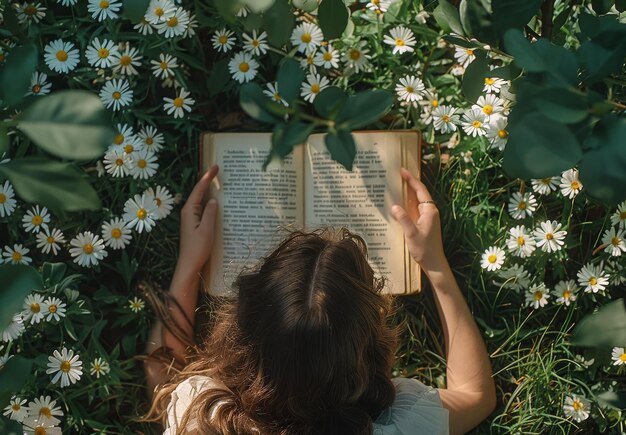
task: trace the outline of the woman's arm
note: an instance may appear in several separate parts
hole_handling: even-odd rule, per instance
[[[440,389],[441,400],[450,413],[450,433],[455,434],[462,434],[476,426],[494,410],[496,403],[495,384],[492,377],[492,370],[486,347],[467,304],[458,286],[444,254],[441,233],[439,214],[436,206],[432,203],[432,199],[425,185],[403,168],[401,172],[402,177],[409,185],[414,193],[409,199],[409,205],[418,204],[410,210],[413,217],[403,208],[397,204],[392,207],[392,215],[402,225],[409,250],[431,282],[443,328],[446,349],[447,367],[447,389]]]
[[[214,239],[217,204],[214,199],[210,199],[204,207],[202,203],[211,182],[218,173],[218,168],[215,164],[197,183],[181,211],[181,227],[179,256],[168,294],[179,305],[168,303],[168,311],[173,320],[188,337],[193,337],[193,328],[196,312],[201,270],[210,255]],[[177,360],[184,361],[188,347],[164,327],[158,320],[153,327],[146,350],[147,354],[162,346],[169,348],[172,354]],[[171,375],[165,366],[159,362],[147,360],[145,364],[149,395],[156,386],[168,380]]]

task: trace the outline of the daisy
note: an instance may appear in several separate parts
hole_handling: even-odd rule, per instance
[[[487,120],[486,116],[481,109],[473,108],[475,109],[467,110],[463,115],[463,130],[469,135],[476,137],[484,136],[486,134],[485,129],[485,124]]]
[[[36,72],[32,73],[30,86],[29,90],[25,95],[38,95],[40,96],[50,94],[51,84],[46,82],[48,76],[44,73]]]
[[[546,305],[550,296],[549,291],[544,284],[534,286],[530,287],[526,293],[526,302],[528,306],[537,309]]]
[[[571,302],[575,301],[577,297],[575,293],[576,293],[577,289],[576,284],[574,280],[569,280],[567,281],[561,281],[556,284],[554,291],[556,298],[557,296],[556,303],[562,304],[566,306],[569,306]]]
[[[27,415],[29,409],[25,405],[27,401],[26,399],[22,399],[14,395],[10,400],[9,404],[4,409],[3,415],[15,421],[22,422]]]
[[[141,140],[137,136],[134,135],[130,136],[126,136],[126,137],[123,143],[113,148],[115,151],[122,152],[128,155],[131,155],[131,159],[134,163],[134,157],[132,154],[137,152],[143,150],[143,146]]]
[[[4,342],[9,342],[16,339],[21,336],[25,329],[23,317],[21,312],[13,315],[9,324],[5,329],[1,331],[0,335],[0,339]]]
[[[234,36],[234,32],[225,28],[216,31],[213,35],[211,39],[214,48],[219,52],[223,52],[225,53],[229,51],[234,47],[236,40]]]
[[[39,23],[46,14],[46,8],[42,6],[39,2],[26,2],[21,5],[15,4],[18,21],[22,24],[30,25],[32,22]]]
[[[128,81],[125,79],[113,79],[107,81],[100,91],[99,95],[106,108],[113,106],[113,110],[116,111],[123,107],[127,106],[132,102],[133,96],[133,91],[130,87]]]
[[[118,132],[114,139],[113,143],[111,145],[112,147],[116,147],[123,144],[126,140],[134,135],[133,127],[127,124],[123,124],[117,123],[116,128]]]
[[[119,0],[88,0],[88,12],[90,12],[93,19],[100,21],[104,21],[106,19],[114,19],[118,18],[117,12],[121,9],[121,4]]]
[[[134,153],[132,157],[134,164],[133,168],[131,170],[131,175],[136,179],[147,179],[153,176],[156,172],[159,166],[157,162],[157,157],[153,151],[147,149],[143,149]]]
[[[530,277],[528,272],[521,266],[517,265],[514,265],[507,269],[500,269],[497,273],[500,278],[506,281],[502,283],[493,282],[497,285],[502,286],[518,291],[528,288],[530,284]]]
[[[356,45],[350,48],[344,53],[343,60],[348,70],[352,70],[356,73],[359,73],[361,71],[368,71],[370,67],[370,62],[369,64],[370,56],[368,55],[369,51],[366,41],[359,41]]]
[[[513,254],[522,258],[529,257],[533,253],[536,248],[535,240],[527,233],[524,225],[519,225],[509,230],[509,238],[506,243],[508,248]]]
[[[118,218],[114,218],[107,222],[104,222],[101,229],[102,231],[102,236],[106,246],[110,247],[115,250],[119,249],[123,249],[129,244],[132,239],[132,235],[130,230],[122,219]]]
[[[489,123],[486,127],[486,137],[489,139],[491,148],[496,148],[501,151],[504,150],[506,144],[508,139],[508,132],[506,128],[508,123],[507,117],[499,116],[494,120],[494,116],[492,116]]]
[[[266,53],[269,48],[268,44],[266,42],[267,34],[265,31],[257,36],[257,30],[252,30],[252,36],[250,36],[245,33],[243,35],[244,43],[243,50],[252,54],[259,56]]]
[[[86,56],[90,65],[95,67],[106,68],[111,67],[115,59],[119,59],[119,52],[115,42],[104,38],[102,42],[96,37],[91,42],[86,51]]]
[[[484,81],[484,85],[483,92],[490,93],[499,93],[501,88],[506,82],[505,80],[498,78],[485,77]]]
[[[129,307],[133,312],[137,313],[142,310],[145,306],[145,302],[141,299],[137,297],[135,297],[129,301]]]
[[[612,349],[612,353],[611,357],[613,361],[613,365],[626,365],[626,352],[624,348],[625,347],[615,347]]]
[[[514,192],[512,196],[509,201],[508,210],[511,216],[515,219],[522,219],[526,217],[531,217],[536,209],[537,205],[536,199],[532,193],[525,192],[525,193],[518,192]]]
[[[158,152],[162,149],[164,142],[164,137],[162,133],[158,133],[157,129],[152,126],[144,126],[139,132],[137,136],[139,139],[143,148],[151,150],[154,152]]]
[[[107,152],[104,157],[104,162],[107,173],[114,177],[123,177],[129,175],[133,167],[132,157],[128,154],[123,152],[123,150],[114,149]]]
[[[578,177],[578,171],[575,169],[571,169],[562,173],[559,187],[563,196],[572,199],[582,190],[583,186]]]
[[[290,40],[293,46],[296,47],[298,52],[307,53],[316,50],[318,46],[320,46],[323,40],[323,35],[321,29],[313,23],[303,22],[296,27],[292,32]]]
[[[574,395],[565,397],[565,403],[563,407],[563,410],[566,417],[572,417],[577,422],[581,422],[585,420],[589,417],[589,412],[591,404],[589,401],[583,398]]]
[[[81,266],[88,267],[97,265],[99,261],[106,257],[108,254],[105,249],[103,240],[89,231],[80,233],[70,241],[71,248],[70,249],[70,253],[76,263]]]
[[[140,233],[144,231],[150,232],[158,218],[157,211],[158,207],[155,198],[149,196],[145,194],[135,196],[127,200],[124,207],[124,213],[123,218],[129,229],[135,228]]]
[[[185,111],[191,112],[192,108],[191,106],[195,104],[195,100],[189,97],[190,93],[181,87],[179,93],[176,98],[172,99],[164,96],[163,100],[165,103],[163,107],[166,112],[169,115],[173,113],[175,118],[183,118],[185,114]]]
[[[383,13],[387,11],[392,2],[392,0],[372,0],[366,4],[366,8],[375,12],[379,14]]]
[[[56,256],[60,248],[60,244],[65,243],[65,239],[63,233],[58,229],[52,229],[51,231],[45,230],[37,234],[37,247],[41,249],[44,254],[48,254],[51,250]]]
[[[56,3],[60,3],[63,6],[74,6],[77,2],[79,0],[55,0],[58,2]]]
[[[50,216],[46,207],[39,207],[39,205],[35,205],[23,216],[22,221],[23,226],[25,231],[29,232],[38,233],[41,229],[48,230],[48,225],[47,225],[50,221]]]
[[[235,15],[238,17],[240,17],[245,18],[248,14],[249,12],[247,7],[245,6],[243,6],[239,8]]]
[[[626,252],[626,244],[624,241],[624,231],[620,229],[616,231],[614,227],[612,227],[604,233],[603,237],[602,242],[607,245],[605,251],[609,253],[613,256],[621,256],[622,252]]]
[[[161,186],[157,186],[155,192],[151,187],[147,189],[144,193],[148,198],[153,198],[157,206],[157,218],[162,219],[166,217],[170,214],[171,210],[174,203],[174,199],[170,193],[166,188]]]
[[[47,374],[54,374],[51,381],[55,385],[60,379],[60,387],[65,387],[78,381],[82,374],[82,363],[79,358],[78,354],[74,355],[74,353],[71,349],[69,350],[64,347],[61,351],[55,350],[52,356],[48,357],[48,368],[46,371]]]
[[[9,246],[5,246],[3,254],[5,264],[18,264],[27,265],[32,262],[32,258],[25,255],[29,252],[29,249],[20,244],[14,244],[13,249]]]
[[[318,74],[308,74],[307,77],[307,81],[302,85],[301,90],[301,96],[303,96],[305,101],[313,102],[317,95],[323,90],[329,86],[329,80],[325,77],[321,76]]]
[[[416,42],[413,32],[409,29],[403,26],[398,26],[390,30],[390,36],[385,34],[383,42],[389,45],[394,46],[392,54],[396,54],[397,53],[402,54],[406,52],[413,52],[414,50],[413,46],[417,43]]]
[[[148,22],[145,18],[146,17],[142,17],[139,22],[135,24],[133,28],[143,35],[151,35],[153,34],[155,29],[153,25]]]
[[[35,293],[33,293],[27,296],[23,304],[23,310],[21,314],[24,323],[29,322],[32,326],[32,324],[39,323],[44,317],[42,310],[42,306],[44,302],[44,299],[42,295]]]
[[[140,61],[142,57],[136,47],[130,47],[127,43],[122,45],[124,48],[123,52],[116,51],[115,53],[111,55],[114,72],[119,72],[126,75],[138,75],[138,72],[135,67],[139,67],[141,65]]]
[[[398,84],[396,84],[395,90],[398,95],[398,98],[402,101],[415,102],[424,98],[423,92],[425,88],[423,81],[419,78],[414,76],[407,75],[407,76],[400,78]]]
[[[234,79],[241,83],[248,82],[256,76],[259,65],[257,61],[248,53],[244,52],[239,52],[230,60],[228,66],[230,72]]]
[[[503,112],[504,108],[504,101],[496,96],[495,94],[487,94],[479,97],[477,103],[472,106],[472,109],[479,109],[486,115],[486,119],[489,120],[491,115],[495,114],[499,114]]]
[[[195,29],[200,26],[199,25],[195,14],[191,14],[189,18],[189,21],[185,30],[182,35],[185,38],[191,37],[195,35],[196,34]]]
[[[611,215],[611,219],[612,225],[619,226],[620,229],[626,229],[626,200],[618,206],[616,211]],[[2,216],[2,212],[1,203],[0,201],[0,216]],[[1,187],[0,192],[2,192]]]
[[[338,68],[340,55],[338,51],[329,43],[326,47],[322,47],[317,53],[314,58],[314,64],[328,69],[331,68]]]
[[[23,430],[25,435],[62,435],[62,430],[58,427],[54,426],[44,419],[40,419],[32,417],[26,417],[23,422]]]
[[[587,293],[591,292],[596,293],[600,292],[603,293],[609,284],[609,276],[602,269],[602,264],[595,266],[591,264],[586,264],[577,274],[579,284],[584,288],[584,292]]]
[[[151,61],[152,67],[152,71],[155,77],[165,79],[174,75],[173,69],[178,67],[177,60],[176,58],[168,54],[161,53],[159,56],[159,61],[153,60]]]
[[[47,321],[51,321],[53,318],[57,321],[61,321],[61,317],[65,317],[66,309],[66,305],[61,299],[54,297],[48,297],[42,305],[42,312]]]
[[[306,57],[305,57],[300,60],[300,67],[306,71],[308,67],[309,74],[310,73],[315,73],[317,72],[317,68],[314,63],[315,56],[316,52],[314,51],[310,51],[312,52],[306,53]]]
[[[459,121],[458,113],[456,115],[456,108],[444,105],[436,107],[431,114],[433,121],[434,128],[444,134],[456,131],[457,127],[456,125]]]
[[[2,186],[0,183],[0,217],[4,218],[10,216],[14,211],[16,207],[16,201],[14,198],[14,190],[12,186],[7,179]]]
[[[56,416],[63,417],[63,412],[59,406],[55,407],[56,403],[56,400],[52,400],[50,396],[41,396],[28,404],[28,416],[46,421],[49,425],[57,425],[60,421]]]
[[[455,47],[454,57],[457,61],[463,68],[467,68],[468,66],[476,57],[474,53],[475,50],[473,49],[462,47]]]
[[[540,195],[547,195],[556,190],[558,186],[559,182],[559,177],[547,177],[540,179],[532,179],[531,183],[533,191]]]
[[[495,246],[491,246],[481,255],[481,267],[490,271],[494,271],[500,269],[505,259],[505,252],[500,248]]]
[[[74,48],[74,44],[71,42],[65,42],[61,39],[58,39],[47,44],[44,50],[44,59],[48,67],[52,70],[59,73],[67,73],[75,68],[79,62],[79,51]]]
[[[263,91],[264,95],[266,95],[271,98],[275,102],[283,104],[285,106],[289,106],[288,102],[284,100],[281,96],[278,91],[278,83],[277,82],[273,83],[266,83],[267,89]]]
[[[181,7],[177,7],[177,8],[173,16],[166,20],[158,23],[156,25],[157,30],[159,34],[165,34],[165,38],[172,38],[176,36],[180,36],[184,34],[189,24],[190,20],[189,13]]]
[[[172,1],[168,0],[151,0],[147,10],[144,16],[145,20],[150,24],[155,24],[166,21],[174,16],[176,11],[176,5]]]
[[[108,363],[104,360],[99,357],[93,360],[90,365],[90,374],[94,376],[98,379],[102,375],[104,376],[110,372],[110,368]]]
[[[563,226],[555,221],[545,221],[540,223],[540,228],[535,229],[533,232],[533,236],[535,239],[537,247],[541,247],[542,251],[549,252],[554,252],[561,249],[564,244],[564,240],[568,232],[559,229]]]

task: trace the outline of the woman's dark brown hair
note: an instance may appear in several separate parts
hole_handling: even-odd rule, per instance
[[[170,383],[160,388],[155,397],[150,414],[164,416],[171,393],[180,382],[193,375],[206,375],[223,382],[226,388],[206,390],[199,394],[185,414],[178,433],[184,433],[185,424],[195,418],[201,434],[371,434],[373,420],[394,401],[395,390],[390,378],[397,338],[395,329],[389,326],[390,300],[380,294],[384,282],[376,278],[367,261],[367,248],[362,238],[344,229],[337,233],[329,230],[293,233],[254,269],[244,270],[234,283],[239,298],[220,309],[212,332],[192,362]]]

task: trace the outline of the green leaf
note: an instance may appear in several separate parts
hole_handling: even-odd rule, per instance
[[[463,28],[460,21],[459,12],[456,7],[446,0],[439,0],[439,4],[433,12],[434,17],[439,26],[444,30],[448,29],[454,33],[461,36],[465,35]]]
[[[115,136],[115,131],[110,121],[109,116],[99,98],[91,92],[75,90],[64,90],[38,99],[25,110],[19,121],[17,128],[23,132],[41,148],[54,155],[64,158],[78,160],[90,160],[102,156]]]
[[[271,7],[274,4],[275,0],[242,0],[242,3],[248,7],[252,12],[256,13],[260,13],[265,11]]]
[[[67,270],[67,265],[64,263],[55,263],[45,262],[43,265],[41,274],[44,282],[49,282],[54,285],[59,283],[63,278]]]
[[[4,330],[10,323],[13,315],[17,312],[21,310],[24,300],[34,289],[43,290],[43,283],[41,277],[33,267],[22,265],[0,265],[0,282],[2,285],[0,288],[0,330]]]
[[[587,83],[593,83],[601,81],[611,74],[619,72],[623,65],[626,54],[626,40],[623,40],[620,44],[615,47],[606,47],[592,41],[585,41],[578,51],[578,56],[583,67],[584,67],[588,75],[584,78]]]
[[[274,3],[263,15],[264,28],[266,29],[269,43],[274,46],[281,47],[288,42],[293,29],[295,25],[295,18],[292,10],[287,1],[279,0]]]
[[[509,28],[523,28],[538,12],[543,0],[527,0],[523,1],[515,0],[492,0],[492,7],[496,31],[499,35],[503,35]]]
[[[251,117],[261,122],[273,124],[280,121],[280,118],[273,113],[270,108],[272,104],[276,104],[265,95],[259,85],[255,83],[247,83],[240,87],[240,104],[243,110]]]
[[[212,97],[218,94],[223,91],[225,86],[231,81],[231,76],[229,72],[228,67],[229,59],[227,58],[217,60],[213,63],[213,67],[209,76],[206,83],[209,90],[209,96]]]
[[[566,88],[554,87],[546,87],[533,101],[537,110],[542,113],[548,118],[557,122],[568,124],[578,122],[587,117],[588,113],[587,100],[585,95],[578,91]]]
[[[54,210],[60,211],[97,210],[101,209],[101,203],[97,193],[90,184],[84,172],[73,164],[54,161],[40,157],[26,157],[12,160],[0,166],[0,173],[10,179],[18,195],[27,202],[40,204]]]
[[[313,104],[317,113],[323,118],[334,120],[345,103],[349,96],[341,88],[334,86],[329,86],[319,93],[315,99]]]
[[[623,299],[619,299],[603,306],[596,312],[583,318],[574,329],[571,339],[572,344],[578,346],[601,348],[608,348],[616,346],[623,346],[626,341],[626,310]]]
[[[615,0],[615,6],[617,11],[621,13],[622,12],[626,11],[626,0]]]
[[[237,18],[235,15],[237,9],[241,4],[240,2],[231,0],[213,0],[213,4],[214,4],[220,16],[227,22],[231,23],[235,22]]]
[[[336,39],[340,37],[346,28],[349,16],[349,12],[344,3],[343,0],[322,0],[322,1],[318,9],[318,19],[320,27],[326,40]]]
[[[151,0],[123,0],[123,4],[124,10],[125,15],[134,23],[141,21],[145,14]]]
[[[11,50],[4,63],[0,67],[0,98],[7,106],[14,106],[21,102],[29,88],[32,74],[36,71],[38,60],[38,52],[37,48],[31,41],[24,45],[15,47]]]
[[[317,9],[319,5],[319,1],[317,0],[292,0],[292,5],[297,8],[304,11],[305,12],[312,12]]]
[[[514,58],[514,62],[521,67],[530,72],[541,72],[545,71],[546,67],[544,63],[544,59],[533,50],[529,41],[525,38],[520,30],[516,29],[510,29],[505,33],[503,41],[506,49]]]
[[[626,408],[626,391],[607,391],[596,395],[597,399],[606,404],[613,407],[618,409],[625,410]]]
[[[301,86],[305,76],[305,73],[300,66],[298,61],[292,58],[284,58],[281,62],[277,73],[278,91],[280,95],[285,101],[291,105],[299,95]]]
[[[356,145],[352,134],[349,130],[341,129],[336,131],[329,131],[325,137],[325,143],[327,148],[330,153],[332,159],[338,162],[348,170],[352,170],[354,159],[356,155]]]
[[[394,98],[392,94],[385,90],[370,90],[361,92],[349,97],[345,104],[337,116],[337,123],[345,123],[345,128],[351,130],[358,129],[373,123],[387,113],[393,104]]]
[[[481,94],[485,84],[485,79],[490,73],[490,69],[487,60],[485,51],[480,51],[475,53],[476,57],[468,66],[463,76],[462,89],[464,95],[470,102],[476,102]]]
[[[490,5],[490,0],[461,0],[459,8],[460,20],[466,35],[470,37],[474,37],[483,42],[488,42],[493,44],[497,43],[497,38],[495,33],[495,29],[493,25],[493,16]]]
[[[5,127],[0,126],[0,156],[1,156],[9,150],[9,147],[10,139],[8,135],[8,129]]]
[[[8,418],[0,415],[0,433],[7,435],[22,435],[24,431],[22,425],[17,421],[8,419]],[[0,406],[1,404],[3,409],[9,402],[8,401],[5,403],[0,402]]]
[[[550,120],[540,113],[529,113],[513,125],[509,124],[509,134],[508,141],[503,153],[503,166],[506,172],[513,177],[526,178],[542,178],[555,175],[574,166],[579,162],[582,155],[582,150],[576,138],[570,130],[565,126]]]
[[[8,360],[0,371],[0,407],[4,408],[9,402],[11,395],[12,395],[21,390],[24,385],[33,375],[32,370],[33,360],[18,355],[14,355]]]
[[[616,0],[592,0],[591,4],[593,9],[596,14],[601,15],[606,14],[610,10],[613,5],[615,1]]]
[[[273,132],[271,142],[272,144],[271,157],[276,156],[282,159],[292,152],[294,146],[305,143],[315,126],[314,124],[298,121],[294,121],[287,124],[277,124]]]

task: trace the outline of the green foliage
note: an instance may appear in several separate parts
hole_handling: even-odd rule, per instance
[[[438,25],[445,31],[450,31],[458,35],[462,36],[465,34],[460,21],[459,11],[447,0],[439,0],[439,4],[433,12],[434,17],[436,20]]]
[[[0,265],[0,281],[2,284],[0,291],[0,331],[5,329],[9,324],[13,315],[21,309],[23,301],[29,293],[36,289],[43,289],[43,283],[40,276],[35,269],[29,266],[19,265]]]
[[[573,345],[604,348],[615,346],[623,346],[626,341],[626,308],[623,298],[615,301],[608,303],[602,307],[595,313],[582,320],[576,327],[572,335],[571,341]]]
[[[124,12],[131,21],[135,23],[139,22],[143,17],[148,6],[151,0],[123,0],[123,4]]]
[[[348,10],[344,4],[343,0],[322,0],[322,1],[318,9],[319,25],[326,39],[329,40],[340,37],[344,31],[348,22],[349,16]]]
[[[469,101],[473,102],[477,101],[483,90],[485,77],[487,77],[490,70],[485,51],[475,51],[476,58],[467,68],[464,75],[462,85],[462,90],[464,95]]]
[[[295,19],[290,6],[286,1],[276,1],[268,10],[263,13],[263,27],[267,30],[268,40],[272,45],[281,46],[285,44],[289,39],[293,29],[295,26]]]
[[[281,63],[277,73],[277,78],[278,88],[281,98],[291,105],[299,95],[302,81],[304,80],[305,74],[297,61],[291,58],[286,58],[281,61]]]
[[[0,99],[10,106],[15,106],[23,100],[25,94],[29,88],[30,80],[32,73],[36,70],[39,52],[36,47],[32,42],[28,41],[23,45],[14,48],[5,63],[0,66]]]
[[[522,28],[537,14],[538,10],[542,3],[542,0],[528,0],[524,1],[510,0],[492,0],[493,17],[496,33],[500,36],[504,35],[507,30],[511,28]]]
[[[3,410],[8,403],[11,397],[16,391],[20,391],[23,386],[32,376],[32,372],[33,360],[18,356],[12,356],[4,365],[4,366],[0,371],[0,406]]]
[[[242,86],[240,90],[240,104],[242,109],[251,117],[261,122],[268,123],[274,123],[280,121],[280,117],[278,116],[282,110],[279,104],[267,98],[258,84],[254,83],[247,83]]]
[[[352,170],[352,166],[356,153],[356,145],[352,134],[349,130],[343,129],[336,130],[332,129],[325,136],[325,143],[333,159],[342,165],[348,170]]]

